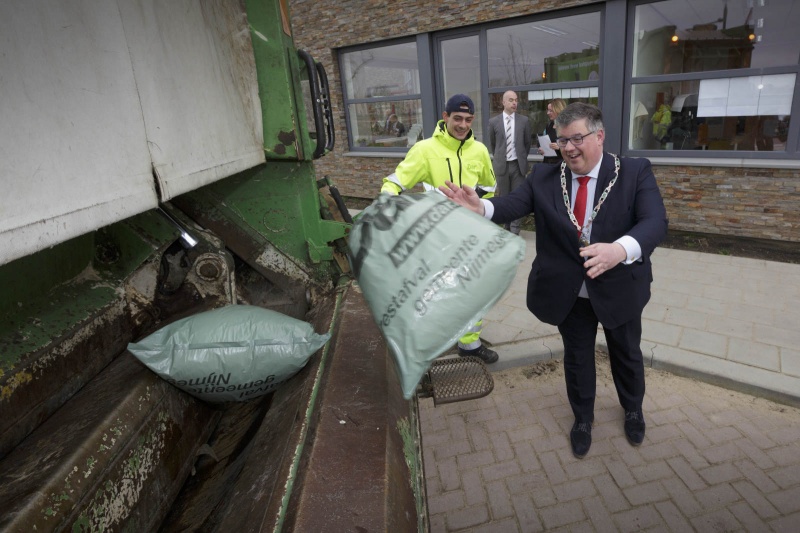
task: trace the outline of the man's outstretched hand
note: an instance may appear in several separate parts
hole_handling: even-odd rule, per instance
[[[439,187],[439,190],[446,196],[459,205],[468,209],[482,216],[485,212],[483,204],[475,190],[468,186],[459,187],[450,181],[445,181],[445,185]]]

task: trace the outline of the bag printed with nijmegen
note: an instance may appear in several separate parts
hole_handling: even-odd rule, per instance
[[[433,361],[450,348],[501,298],[515,277],[517,268],[525,254],[525,241],[488,220],[457,205],[436,191],[421,194],[381,195],[357,217],[349,236],[350,258],[352,268],[375,320],[385,337],[395,360],[405,399],[413,395],[420,380]]]
[[[149,368],[168,382],[202,400],[214,403],[249,400],[271,392],[302,369],[313,354],[329,340],[330,333],[317,334],[311,324],[269,309],[248,305],[231,305],[196,314],[168,324],[136,343],[129,343],[127,349]]]

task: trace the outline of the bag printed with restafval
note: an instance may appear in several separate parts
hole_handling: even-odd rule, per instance
[[[381,195],[357,217],[349,236],[351,265],[368,305],[392,352],[405,398],[409,399],[433,361],[451,347],[501,298],[515,277],[518,265],[525,256],[525,240],[484,218],[456,204],[436,191],[421,194]]]

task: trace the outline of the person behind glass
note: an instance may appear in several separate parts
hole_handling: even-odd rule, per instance
[[[385,129],[385,134],[392,136],[399,137],[403,136],[405,134],[406,130],[405,126],[400,122],[396,114],[392,114],[388,117]]]
[[[560,148],[556,142],[557,136],[555,125],[555,120],[567,105],[564,99],[556,98],[548,103],[546,112],[549,119],[550,120],[545,129],[545,134],[550,138],[551,142],[549,146],[556,152],[556,156],[544,156],[543,162],[549,164],[559,164],[563,159]],[[538,152],[543,155],[543,149],[539,147]]]
[[[426,190],[435,190],[449,180],[469,187],[474,193],[477,188],[480,195],[488,198],[494,195],[496,184],[489,153],[485,145],[475,139],[471,127],[475,114],[475,107],[471,97],[458,93],[450,98],[432,136],[414,144],[392,174],[384,178],[380,193],[399,194],[421,183]],[[478,320],[458,341],[458,351],[460,356],[476,356],[487,364],[495,363],[499,357],[496,352],[483,345],[480,336],[482,329],[482,320]],[[463,236],[453,235],[453,240],[460,240]]]
[[[528,117],[516,113],[518,102],[517,94],[510,90],[504,93],[502,101],[503,105],[503,112],[489,120],[489,150],[493,157],[493,167],[497,183],[498,195],[505,195],[515,188],[523,183],[528,171],[528,162],[527,158],[531,148],[531,131]],[[522,218],[505,225],[506,229],[519,236]]]
[[[561,165],[535,165],[523,185],[506,196],[481,200],[472,189],[448,183],[439,189],[457,203],[500,224],[533,213],[536,230],[536,254],[528,280],[527,306],[540,321],[557,326],[563,341],[566,390],[574,416],[570,439],[573,454],[580,459],[589,452],[596,391],[595,346],[598,322],[602,324],[608,346],[611,370],[619,401],[624,411],[624,434],[634,447],[642,443],[646,427],[642,409],[645,387],[644,367],[641,349],[642,311],[649,299],[652,272],[650,256],[667,231],[668,222],[665,207],[649,160],[642,158],[621,158],[603,151],[605,135],[600,108],[584,103],[574,103],[567,106],[556,119],[557,141],[565,158]]]

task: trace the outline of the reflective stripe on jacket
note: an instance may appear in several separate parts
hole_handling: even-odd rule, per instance
[[[494,195],[496,184],[489,152],[485,145],[475,139],[471,130],[465,140],[461,141],[451,136],[447,130],[444,120],[440,120],[432,137],[415,143],[392,175],[384,178],[381,192],[396,194],[413,187],[420,182],[437,188],[448,180],[459,186],[466,185],[476,189],[483,198],[489,198]]]

